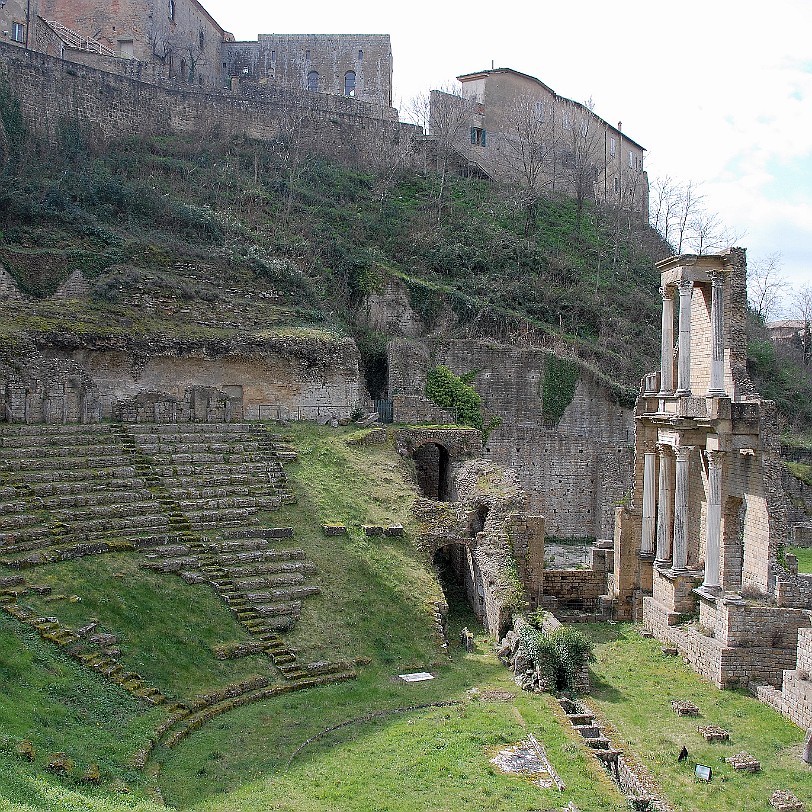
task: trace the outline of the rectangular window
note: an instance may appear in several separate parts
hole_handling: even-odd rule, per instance
[[[629,151],[629,166],[633,168],[634,168],[635,165],[634,160],[634,156],[633,152]]]
[[[309,62],[310,60],[310,50],[306,50],[305,55],[305,60]]]
[[[363,50],[358,49],[358,60],[359,62],[363,60]]]
[[[485,129],[475,127],[471,127],[471,131],[470,136],[472,145],[485,147],[487,142],[487,135]]]
[[[619,192],[619,179],[616,177],[614,177],[614,190],[616,193]]]
[[[617,145],[616,138],[610,136],[610,145],[609,150],[611,158],[616,156],[616,151]]]
[[[570,118],[569,114],[565,112],[565,113],[562,114],[562,124],[563,128],[568,129],[570,129]]]
[[[21,23],[14,22],[12,26],[12,40],[19,43],[25,43],[25,25]]]
[[[276,51],[274,50],[272,50],[271,55],[271,61],[274,62],[276,61]]]

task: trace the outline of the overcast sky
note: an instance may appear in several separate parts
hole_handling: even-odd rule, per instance
[[[677,5],[665,2],[574,0],[552,3],[541,0],[492,3],[415,0],[399,3],[383,1],[272,3],[249,0],[201,0],[214,17],[239,39],[256,39],[258,33],[389,33],[393,42],[395,104],[401,106],[416,94],[452,81],[458,75],[491,67],[510,67],[537,77],[562,95],[579,101],[594,100],[595,112],[613,124],[622,121],[624,131],[647,149],[647,168],[652,181],[657,175],[701,183],[706,206],[717,213],[747,249],[750,263],[780,251],[784,273],[794,285],[812,284],[812,2],[808,0],[775,0],[768,4],[730,0],[684,0]]]

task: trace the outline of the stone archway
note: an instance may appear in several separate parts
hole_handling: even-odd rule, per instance
[[[461,543],[450,543],[436,549],[433,558],[433,563],[450,610],[464,602],[474,613],[480,622],[486,623],[486,610],[485,589],[481,572],[475,557],[467,546]]]
[[[412,456],[416,469],[418,484],[423,495],[428,498],[440,501],[450,501],[450,455],[447,447],[435,442],[428,442],[421,445],[413,452]]]

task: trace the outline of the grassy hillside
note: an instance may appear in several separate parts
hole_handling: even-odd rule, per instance
[[[183,340],[187,341],[248,340],[289,331],[325,330],[359,335],[364,353],[374,353],[383,339],[356,326],[355,306],[394,277],[407,287],[412,306],[429,326],[459,335],[502,337],[533,335],[535,343],[574,349],[625,392],[636,391],[640,376],[656,361],[660,303],[652,263],[668,250],[647,226],[592,208],[579,220],[573,200],[558,199],[542,202],[529,237],[525,233],[525,211],[509,192],[480,181],[454,177],[445,187],[438,217],[438,181],[430,171],[372,171],[338,165],[316,155],[303,155],[294,167],[276,145],[253,142],[204,143],[190,138],[167,137],[98,146],[73,127],[63,127],[61,149],[48,148],[29,136],[7,93],[0,107],[13,148],[0,187],[0,261],[34,301],[3,314],[2,340],[20,342],[22,333],[72,334],[82,341]],[[54,303],[46,298],[76,269],[90,281],[93,295],[87,302]]]

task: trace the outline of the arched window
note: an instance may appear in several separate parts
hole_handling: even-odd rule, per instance
[[[174,21],[175,17],[175,4],[174,0],[169,0],[168,9],[169,19]]]
[[[356,73],[353,71],[349,71],[345,73],[344,86],[344,96],[355,96],[356,84]]]
[[[307,90],[314,92],[318,92],[319,88],[319,73],[316,71],[310,71],[307,75]]]

